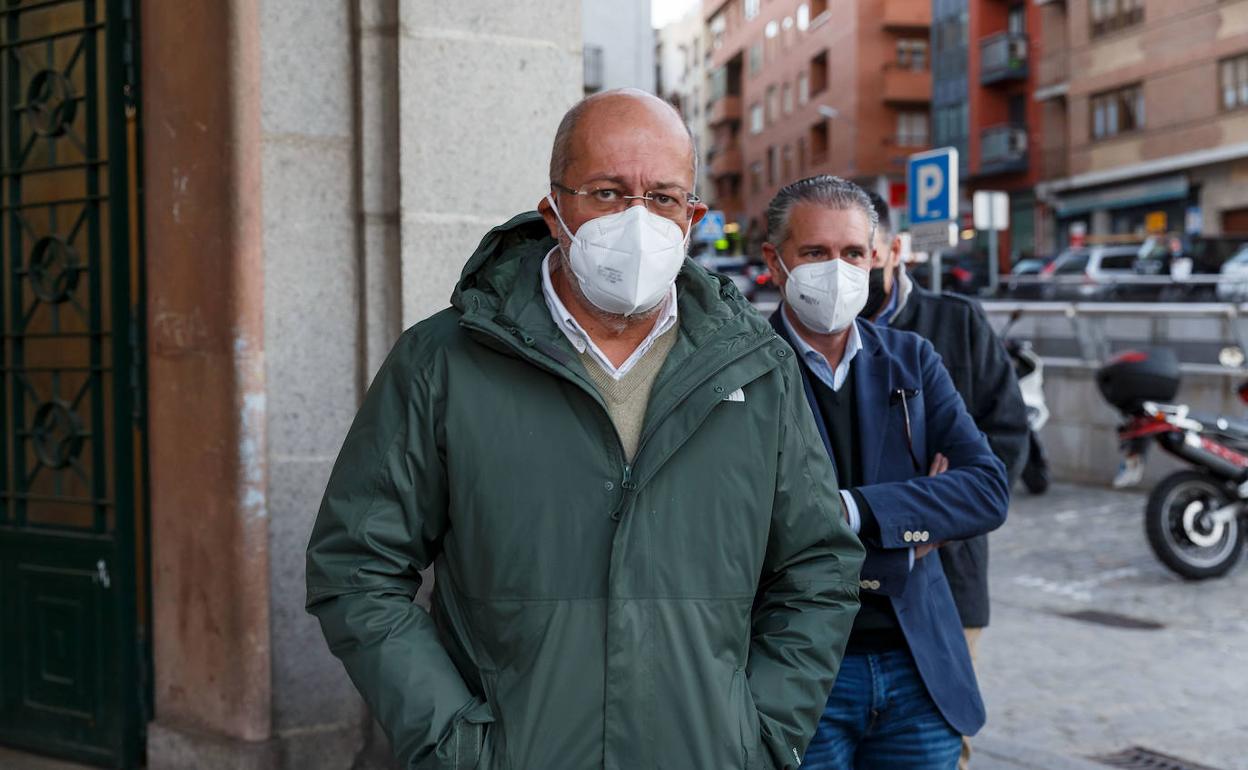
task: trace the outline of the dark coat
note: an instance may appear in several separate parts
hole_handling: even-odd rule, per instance
[[[863,484],[852,489],[864,521],[859,535],[867,549],[859,589],[887,595],[926,689],[949,724],[963,735],[974,735],[984,722],[985,713],[959,617],[945,574],[934,557],[918,559],[911,570],[908,555],[914,545],[958,540],[994,530],[1005,520],[1009,498],[1005,470],[970,417],[932,345],[915,334],[872,325],[860,320],[858,324],[863,347],[850,365],[856,370],[853,393],[858,415]],[[816,423],[831,459],[833,455],[828,434],[839,426],[824,424],[808,382],[811,376],[803,366],[802,375]],[[925,472],[938,451],[949,458],[949,472],[932,478]],[[772,319],[773,328],[789,339],[778,313]],[[906,441],[907,422],[913,439]]]
[[[915,284],[905,303],[888,325],[892,328],[915,332],[930,341],[942,359],[973,420],[986,435],[993,452],[1005,464],[1011,484],[1018,478],[1026,461],[1028,445],[1027,415],[1011,361],[979,304],[970,298],[950,293],[936,294]],[[975,628],[989,625],[988,539],[986,535],[948,544],[940,549],[941,559],[964,627]]]
[[[858,575],[864,551],[845,521],[833,473],[805,401],[798,365],[791,351],[730,283],[687,261],[677,281],[680,336],[653,385],[639,449],[627,460],[601,396],[543,301],[539,263],[554,244],[535,211],[490,232],[466,266],[450,307],[404,333],[368,391],[331,475],[307,551],[308,607],[390,739],[403,767],[424,770],[527,768],[705,768],[751,770],[794,768],[817,727],[858,607]],[[437,561],[431,615],[412,602],[424,567]]]

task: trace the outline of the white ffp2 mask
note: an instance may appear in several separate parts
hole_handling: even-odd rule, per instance
[[[582,224],[574,235],[567,227],[553,199],[548,194],[547,199],[570,242],[568,264],[586,298],[596,307],[608,313],[627,316],[648,311],[664,299],[683,265],[687,236],[675,222],[650,212],[642,205],[629,206],[622,211],[592,219]]]
[[[803,324],[813,331],[824,334],[839,332],[848,327],[865,305],[868,295],[869,271],[839,259],[805,263],[789,271],[777,254],[777,260],[788,277],[784,290],[784,298]]]

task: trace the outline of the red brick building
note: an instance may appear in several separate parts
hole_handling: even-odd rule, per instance
[[[1034,99],[1040,18],[1040,5],[1022,0],[973,0],[968,7],[968,40],[967,73],[969,112],[967,193],[977,190],[1001,190],[1010,194],[1010,229],[1002,233],[1000,244],[1001,266],[1006,271],[1012,259],[1035,253],[1035,188],[1042,167],[1040,133],[1041,104]]]
[[[811,174],[832,173],[848,177],[901,203],[906,156],[928,147],[931,91],[928,48],[931,19],[931,0],[705,0],[703,8],[708,27],[711,81],[708,108],[711,145],[705,153],[712,185],[708,198],[746,232],[749,251],[754,254],[764,235],[763,215],[769,201],[783,184]]]

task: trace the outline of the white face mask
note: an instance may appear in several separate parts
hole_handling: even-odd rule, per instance
[[[788,278],[783,292],[786,301],[804,325],[813,331],[824,334],[838,332],[847,328],[865,305],[869,291],[869,270],[853,265],[841,259],[805,263],[789,271],[777,254],[777,259]]]
[[[630,206],[623,211],[595,218],[582,224],[575,235],[566,226],[553,199],[548,194],[547,199],[571,243],[567,256],[569,266],[586,298],[596,307],[608,313],[627,316],[651,310],[664,299],[683,265],[687,236],[675,222],[652,213],[643,206]]]

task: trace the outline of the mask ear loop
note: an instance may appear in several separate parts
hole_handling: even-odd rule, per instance
[[[561,227],[570,240],[575,240],[575,236],[571,232],[562,218],[558,207],[549,192],[545,197],[547,201],[550,205]]]

